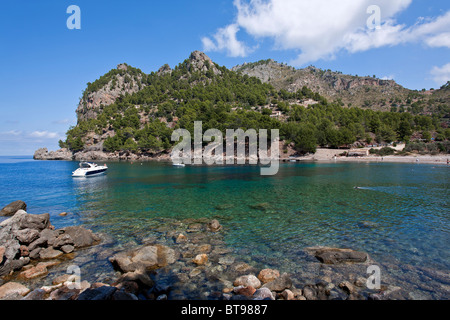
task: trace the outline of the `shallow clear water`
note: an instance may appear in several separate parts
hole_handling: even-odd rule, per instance
[[[72,178],[71,173],[79,164],[75,162],[40,162],[25,158],[0,158],[0,207],[18,199],[26,201],[30,213],[50,212],[52,223],[57,227],[80,224],[112,236],[120,243],[145,237],[151,229],[157,227],[157,218],[217,218],[226,229],[226,244],[256,259],[263,257],[270,258],[266,264],[288,271],[303,262],[298,252],[305,247],[320,245],[351,248],[368,252],[377,262],[387,261],[448,271],[450,267],[449,179],[450,175],[449,167],[423,164],[361,163],[296,163],[282,164],[278,175],[271,177],[260,176],[259,167],[249,166],[221,167],[195,167],[175,168],[165,163],[109,163],[108,175],[88,178]],[[64,211],[73,213],[66,217],[57,216]]]

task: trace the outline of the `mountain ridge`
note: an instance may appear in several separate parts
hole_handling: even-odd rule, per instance
[[[352,144],[356,142],[360,145],[375,141],[393,141],[407,138],[418,130],[426,133],[430,131],[441,140],[445,135],[440,122],[445,116],[448,120],[449,109],[446,103],[449,95],[447,86],[437,91],[441,95],[434,100],[435,92],[419,92],[406,89],[391,80],[345,75],[339,72],[326,71],[312,67],[298,70],[292,67],[269,60],[238,66],[231,69],[216,64],[203,52],[193,51],[188,58],[173,68],[166,64],[157,71],[147,74],[125,63],[120,64],[92,83],[88,83],[76,111],[78,122],[76,126],[69,129],[66,141],[60,141],[61,152],[54,156],[58,158],[81,152],[106,152],[112,154],[139,154],[147,156],[166,154],[172,146],[171,135],[174,129],[183,128],[193,131],[193,121],[202,121],[205,129],[217,128],[223,132],[227,129],[280,128],[283,141],[301,153],[314,152],[317,146],[336,146]],[[36,157],[43,158],[49,157],[42,148]],[[365,98],[361,106],[356,98],[348,102],[346,97]]]

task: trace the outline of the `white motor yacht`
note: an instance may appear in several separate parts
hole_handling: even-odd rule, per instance
[[[79,168],[71,174],[74,177],[84,177],[97,175],[102,174],[106,172],[108,168],[106,165],[100,166],[94,163],[85,162],[81,162],[80,164],[80,168]]]
[[[175,167],[185,167],[185,164],[181,163],[173,163],[172,165]]]

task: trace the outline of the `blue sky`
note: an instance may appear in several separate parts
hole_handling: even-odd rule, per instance
[[[448,0],[427,1],[423,0],[343,0],[339,1],[273,0],[197,1],[87,0],[2,1],[0,16],[0,60],[2,64],[0,78],[0,155],[31,155],[39,146],[57,150],[57,141],[62,138],[69,127],[76,124],[75,110],[87,82],[91,82],[123,61],[148,73],[167,63],[173,67],[186,59],[193,50],[204,50],[217,64],[229,66],[271,58],[300,68],[312,65],[326,69],[338,70],[344,73],[392,78],[409,89],[437,88],[450,79],[450,5]],[[69,30],[65,23],[70,16],[65,10],[71,5],[77,5],[81,10],[81,30]],[[366,21],[371,15],[366,12],[367,7],[374,4],[380,8],[381,22],[378,32],[368,29]]]

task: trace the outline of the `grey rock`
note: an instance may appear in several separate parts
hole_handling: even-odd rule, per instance
[[[4,247],[2,260],[0,263],[0,277],[8,274],[12,271],[22,267],[24,265],[18,259],[20,251],[20,245],[18,241],[14,239],[9,239],[6,241],[2,241],[3,249]]]
[[[38,230],[27,228],[28,229],[18,230],[15,233],[16,240],[17,239],[20,243],[28,245],[29,244],[36,240],[38,237],[39,239],[40,234]]]
[[[38,247],[34,249],[35,250],[30,251],[29,257],[32,259],[39,259],[40,255],[39,254],[42,249],[43,248]]]
[[[46,245],[47,245],[47,239],[41,237],[37,239],[28,246],[29,251],[31,252],[38,248],[42,247]]]
[[[31,250],[33,250],[36,245],[40,245],[44,244],[48,246],[53,246],[60,235],[60,232],[56,230],[46,229],[45,229],[41,231],[39,239],[40,241],[36,244],[33,243],[33,247],[31,247]]]
[[[20,221],[20,229],[33,229],[41,231],[49,227],[50,223],[50,217],[49,213],[45,213],[37,215],[33,214],[28,214],[22,217]]]
[[[60,248],[64,246],[68,245],[72,246],[74,243],[74,241],[69,234],[62,234],[57,237],[52,245],[55,249]]]
[[[20,229],[20,222],[24,217],[28,215],[24,210],[19,210],[11,217],[5,220],[0,223],[0,241],[2,238],[2,234],[7,234],[10,232],[15,231]]]

